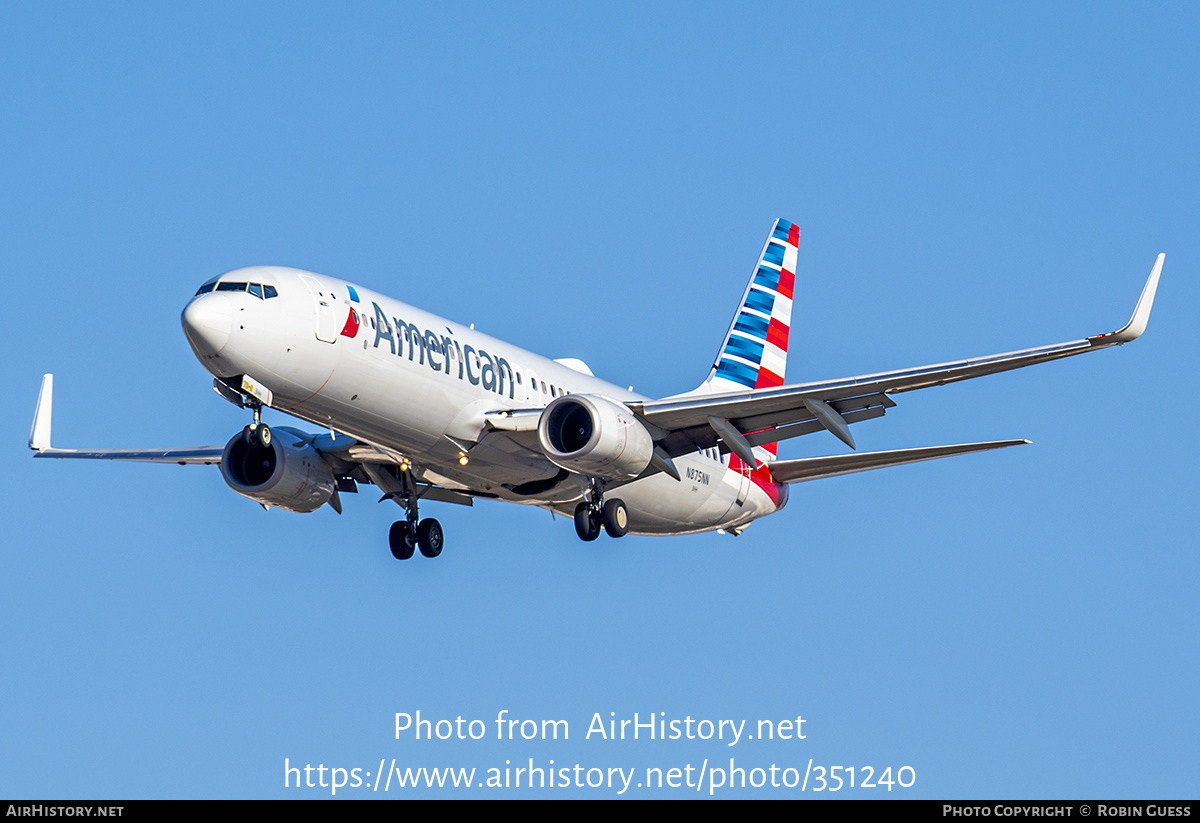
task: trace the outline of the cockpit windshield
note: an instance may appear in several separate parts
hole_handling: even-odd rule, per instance
[[[248,292],[259,299],[268,299],[278,296],[278,291],[274,286],[266,284],[224,281],[216,283],[209,283],[200,287],[195,296],[204,294],[214,291]]]

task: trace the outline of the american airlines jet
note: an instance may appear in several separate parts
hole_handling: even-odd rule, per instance
[[[854,450],[851,424],[885,415],[896,394],[1046,362],[1133,341],[1146,327],[1165,255],[1159,254],[1128,325],[1109,334],[973,359],[840,379],[784,385],[799,236],[798,226],[778,219],[768,236],[708,375],[696,390],[655,400],[597,378],[580,359],[551,360],[340,279],[282,267],[246,267],[212,278],[200,287],[181,313],[185,336],[222,397],[250,412],[253,421],[224,445],[193,448],[105,450],[60,449],[51,447],[52,374],[43,378],[29,441],[36,457],[217,464],[230,488],[264,506],[309,513],[326,504],[341,513],[342,495],[371,483],[406,512],[390,529],[390,549],[397,559],[441,554],[444,534],[437,519],[418,517],[422,500],[470,505],[481,497],[534,505],[572,517],[580,539],[592,541],[600,534],[683,534],[714,530],[737,534],[754,520],[784,508],[789,484],[1029,442],[1020,439],[777,461],[778,441],[827,430]],[[318,425],[319,434],[261,423],[264,406]]]

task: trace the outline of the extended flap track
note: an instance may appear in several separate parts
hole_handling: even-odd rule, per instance
[[[742,432],[751,446],[759,446],[825,430],[824,425],[805,407],[730,420]],[[848,424],[884,416],[887,409],[895,406],[896,402],[883,393],[874,393],[858,397],[841,399],[828,403]],[[724,451],[729,451],[707,424],[673,432],[659,444],[672,458],[700,449],[719,447]]]

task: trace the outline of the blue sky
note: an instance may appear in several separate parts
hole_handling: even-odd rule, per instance
[[[3,413],[5,595],[0,601],[0,795],[40,797],[325,797],[330,789],[284,789],[284,763],[377,771],[381,760],[414,767],[516,767],[650,768],[855,766],[914,770],[908,797],[1195,797],[1198,727],[1195,364],[1200,14],[1193,5],[885,4],[453,4],[206,4],[6,4],[0,11],[0,258],[9,288],[0,335],[10,361]],[[393,561],[385,532],[401,510],[364,490],[338,514],[267,512],[230,491],[213,468],[32,461],[25,445],[40,375],[56,373],[55,445],[107,447],[224,443],[247,415],[219,398],[182,337],[178,314],[197,285],[222,270],[262,263],[296,266],[352,280],[552,357],[582,357],[597,374],[654,396],[688,390],[702,380],[773,218],[802,225],[788,381],[832,378],[1076,339],[1122,326],[1157,253],[1168,255],[1149,332],[1124,348],[902,397],[885,418],[854,427],[862,450],[1024,437],[1034,445],[796,486],[787,509],[741,535],[578,541],[569,522],[535,509],[495,504],[422,509],[443,522],[449,545],[439,560]],[[584,740],[592,715],[805,722],[805,740]],[[487,722],[482,741],[394,739],[395,712]],[[568,720],[570,741],[496,741],[494,719],[503,709],[513,718]],[[784,458],[844,451],[833,436],[812,435],[781,447]],[[534,789],[531,796],[615,796],[607,787]],[[715,796],[801,796],[797,789],[716,789]],[[695,789],[631,788],[625,796],[696,796]],[[520,790],[469,789],[465,796],[519,796]],[[404,797],[354,788],[338,797]]]

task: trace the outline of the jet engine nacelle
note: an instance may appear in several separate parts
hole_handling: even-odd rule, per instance
[[[270,445],[262,446],[255,437],[249,443],[243,432],[239,432],[226,444],[220,466],[222,475],[229,486],[238,493],[262,504],[300,513],[315,511],[330,500],[336,488],[336,480],[330,467],[302,433],[289,427],[271,428]]]
[[[562,468],[584,475],[612,480],[636,478],[650,462],[654,446],[650,433],[631,411],[624,406],[600,396],[581,394],[559,397],[548,404],[539,419],[538,434],[541,447],[548,458]]]

